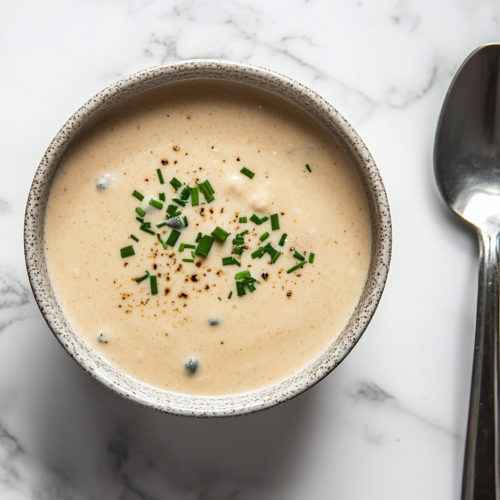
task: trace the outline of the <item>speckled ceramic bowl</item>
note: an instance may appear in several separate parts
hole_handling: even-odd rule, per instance
[[[327,102],[312,90],[285,76],[259,67],[218,60],[192,60],[149,69],[123,79],[111,85],[86,102],[64,125],[50,144],[38,168],[31,187],[25,217],[25,252],[28,274],[36,301],[50,329],[72,358],[91,375],[110,389],[123,396],[150,408],[179,415],[203,417],[240,415],[257,411],[282,403],[310,388],[333,370],[351,350],[364,332],[378,305],[387,276],[391,250],[391,223],[388,202],[381,178],[369,151],[351,125]],[[44,250],[44,223],[46,206],[52,180],[63,154],[87,126],[109,110],[129,98],[147,90],[173,82],[187,81],[194,79],[219,79],[243,83],[283,97],[309,113],[339,140],[360,172],[369,198],[373,228],[373,249],[367,282],[354,313],[341,333],[321,356],[300,372],[281,382],[258,390],[239,394],[214,397],[188,395],[166,391],[138,381],[118,371],[95,352],[74,332],[56,298],[46,266]]]

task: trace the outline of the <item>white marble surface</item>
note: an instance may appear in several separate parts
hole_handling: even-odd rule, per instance
[[[453,73],[464,58],[479,45],[500,39],[500,3],[496,0],[313,0],[272,2],[268,0],[21,0],[2,4],[0,19],[0,362],[0,499],[5,500],[136,500],[300,500],[319,498],[346,500],[450,500],[459,498],[475,317],[477,254],[475,235],[446,210],[437,193],[432,174],[432,144],[438,114]],[[199,57],[226,58],[265,66],[286,74],[312,87],[334,104],[357,129],[372,152],[386,184],[394,221],[394,251],[390,276],[381,305],[369,329],[345,362],[321,384],[293,401],[263,413],[230,420],[192,420],[155,413],[119,398],[86,375],[63,351],[46,326],[32,298],[24,266],[22,234],[25,201],[34,171],[53,135],[78,106],[109,83],[132,72],[169,61]]]

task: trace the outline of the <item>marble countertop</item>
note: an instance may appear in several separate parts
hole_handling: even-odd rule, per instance
[[[0,206],[0,499],[14,500],[172,500],[299,500],[318,498],[345,500],[450,500],[459,498],[472,358],[477,284],[477,246],[475,234],[444,207],[434,183],[432,168],[433,138],[440,108],[454,72],[472,49],[500,38],[500,3],[496,0],[378,0],[291,0],[284,2],[233,0],[23,0],[4,4],[0,18],[0,129],[1,133]],[[137,70],[175,60],[203,57],[231,59],[264,66],[291,76],[322,94],[355,126],[373,154],[386,185],[393,215],[394,247],[390,275],[380,307],[364,337],[340,367],[314,389],[275,409],[236,419],[194,420],[156,413],[121,399],[90,378],[65,354],[45,324],[32,297],[25,271],[22,234],[25,202],[34,171],[52,137],[79,106],[106,85]]]

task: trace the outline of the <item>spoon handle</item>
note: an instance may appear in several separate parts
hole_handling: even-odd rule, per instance
[[[500,500],[499,477],[500,473],[499,450],[499,301],[499,257],[498,234],[488,235],[479,233],[480,259],[476,329],[472,379],[462,487],[462,500]]]

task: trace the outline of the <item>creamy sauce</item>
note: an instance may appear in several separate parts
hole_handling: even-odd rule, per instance
[[[218,82],[192,82],[158,88],[127,101],[94,124],[65,155],[52,186],[45,220],[45,242],[48,267],[55,293],[72,326],[90,346],[120,370],[137,379],[163,389],[190,394],[215,395],[237,393],[264,387],[293,375],[319,355],[341,331],[354,310],[366,280],[371,250],[371,227],[367,198],[358,174],[338,144],[306,114],[281,99],[240,85]],[[176,194],[169,182],[173,177],[190,186],[208,179],[215,190],[215,200],[208,205],[200,192],[200,206],[179,208],[189,220],[175,247],[165,251],[156,237],[140,230],[134,209],[141,205],[153,230],[166,240],[171,230],[167,226],[156,230],[156,224],[166,219],[165,210]],[[194,263],[181,262],[192,250],[179,251],[179,243],[193,244],[199,231],[209,235],[217,225],[231,233],[225,244],[215,241],[207,258],[197,257]],[[222,258],[231,256],[233,237],[247,228],[246,249],[240,258],[241,266],[222,266]],[[255,292],[237,297],[234,274],[247,269],[258,281]],[[255,214],[261,217],[279,213],[280,229],[273,231],[269,220],[260,225],[239,222],[239,217]],[[269,256],[252,260],[250,253],[269,242],[284,254],[272,265]],[[286,271],[299,261],[292,256],[296,250],[308,259],[310,251],[315,254],[314,262],[287,275]],[[158,295],[151,295],[149,278],[139,283],[133,280],[147,273],[157,275]],[[161,191],[167,196],[162,211],[148,205],[149,198],[158,198]],[[121,259],[120,248],[134,246],[135,256]],[[245,166],[256,174],[252,180],[239,172]],[[142,203],[132,196],[134,189],[146,196]],[[194,374],[185,368],[194,359],[198,364]],[[283,233],[289,234],[283,248],[278,243]],[[165,183],[161,186],[156,171],[160,167]],[[259,239],[265,231],[271,234],[263,243]],[[132,241],[131,233],[141,241]]]

